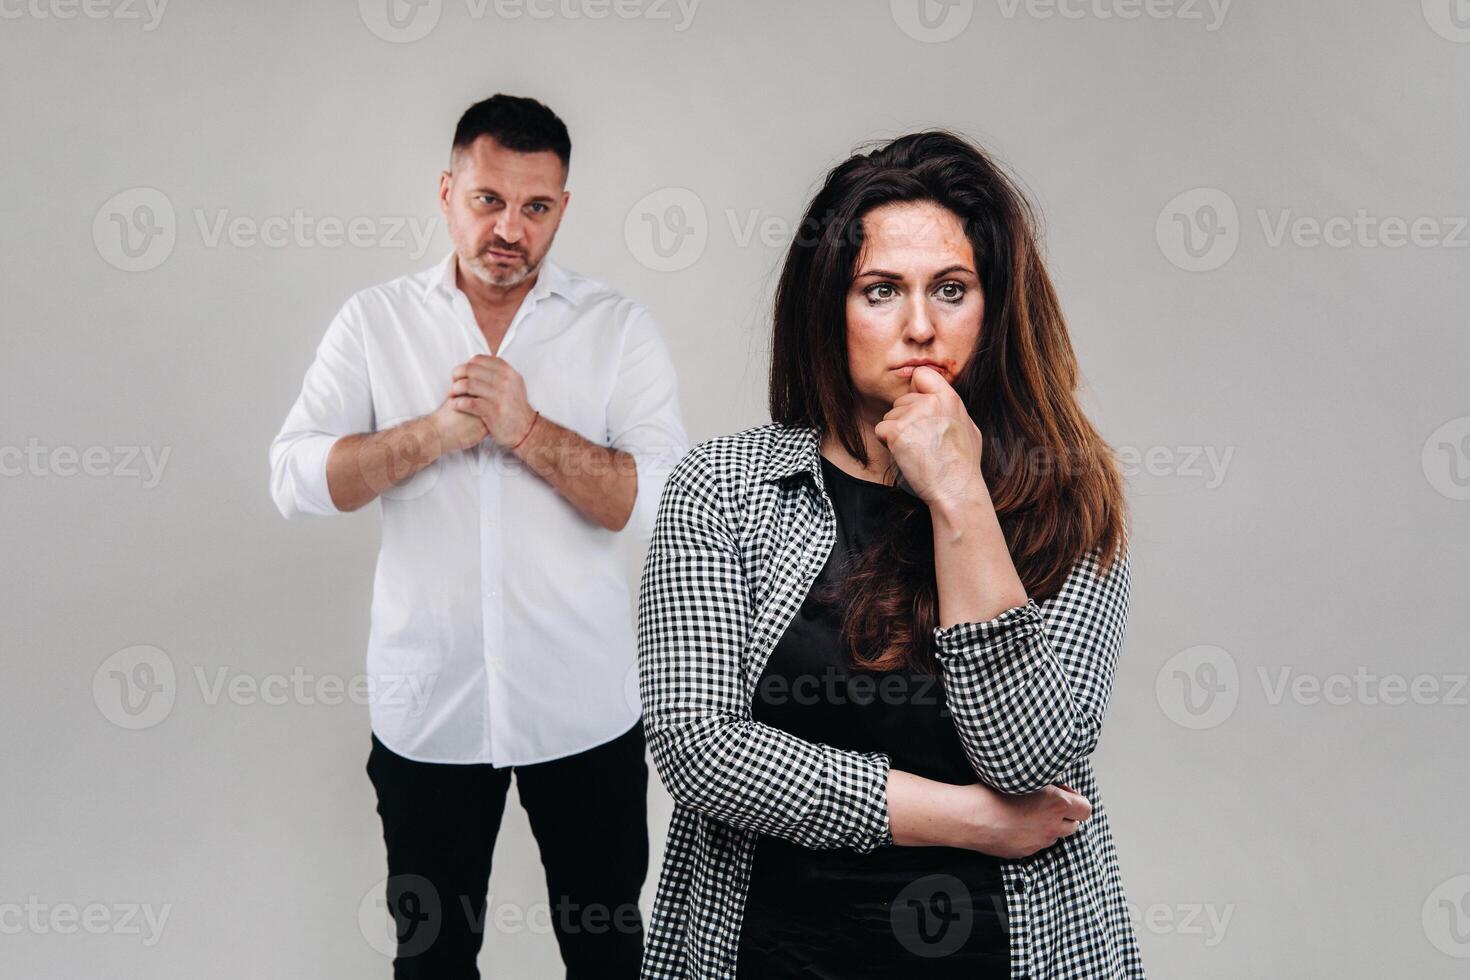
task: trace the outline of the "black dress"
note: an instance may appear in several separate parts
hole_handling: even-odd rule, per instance
[[[862,855],[846,849],[812,850],[770,835],[757,840],[740,939],[737,972],[741,980],[796,978],[1009,978],[1008,912],[999,863],[995,857],[959,848],[889,846]],[[848,475],[823,457],[824,482],[836,512],[837,534],[832,552],[797,615],[775,647],[757,685],[753,718],[807,740],[847,750],[887,752],[895,769],[954,784],[977,783],[947,710],[939,676],[905,670],[875,672],[849,667],[837,611],[819,602],[816,594],[845,574],[848,554],[863,548],[879,525],[887,497],[907,491]]]

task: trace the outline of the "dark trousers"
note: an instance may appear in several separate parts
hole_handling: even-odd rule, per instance
[[[425,763],[399,757],[373,736],[367,771],[377,794],[388,859],[387,900],[398,938],[394,980],[457,980],[480,977],[475,961],[485,933],[499,928],[544,928],[548,915],[570,980],[638,977],[644,936],[638,901],[648,864],[645,743],[641,721],[616,739],[576,755],[537,764],[512,767]],[[512,774],[540,852],[548,888],[548,908],[486,909],[492,858]]]

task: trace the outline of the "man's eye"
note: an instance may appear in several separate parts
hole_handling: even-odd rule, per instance
[[[540,214],[546,213],[548,209],[544,203],[538,202],[529,206],[535,213]]]

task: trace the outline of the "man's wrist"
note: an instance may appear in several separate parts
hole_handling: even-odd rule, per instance
[[[538,440],[543,428],[539,410],[531,409],[531,414],[519,440],[508,447],[510,451],[525,459],[527,453],[532,450]]]
[[[427,456],[423,464],[428,465],[445,453],[449,434],[441,427],[442,422],[439,411],[437,411],[410,421],[406,427],[412,427],[412,431],[407,433],[412,443],[427,448],[419,455]]]

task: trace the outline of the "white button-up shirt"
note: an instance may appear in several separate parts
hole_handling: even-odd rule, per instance
[[[372,602],[366,678],[373,731],[394,752],[418,761],[520,765],[560,758],[599,745],[625,732],[639,717],[635,640],[629,593],[618,552],[618,535],[591,521],[512,453],[489,440],[470,450],[450,453],[381,495],[382,531]],[[432,412],[447,396],[452,368],[490,349],[456,280],[453,252],[437,267],[361,291],[349,299],[329,326],[290,413],[270,449],[271,493],[283,515],[338,513],[327,488],[326,461],[333,443],[343,435],[381,430]],[[671,359],[648,310],[606,286],[546,261],[496,352],[524,378],[529,401],[542,415],[595,443],[623,450],[637,460],[637,496],[626,531],[647,538],[668,472],[688,450]]]

